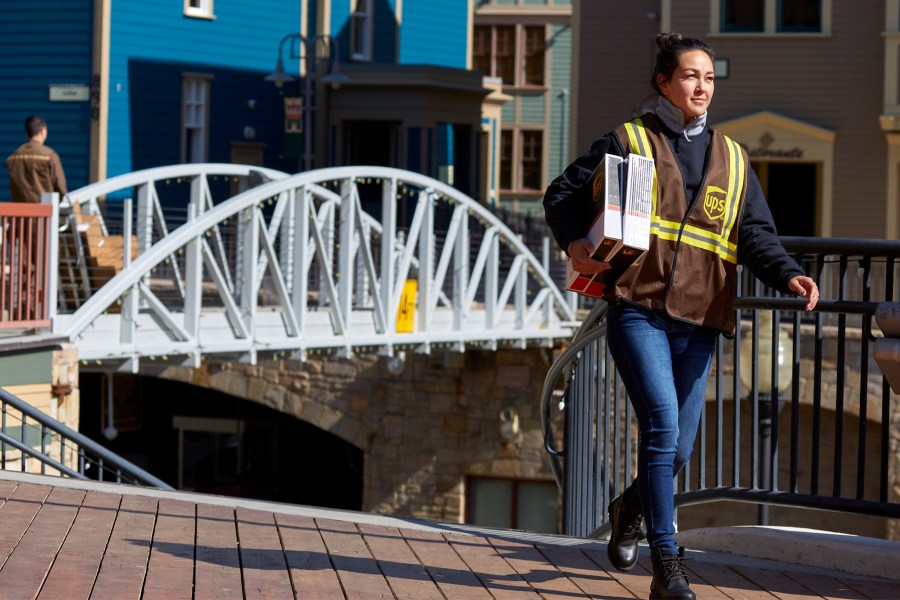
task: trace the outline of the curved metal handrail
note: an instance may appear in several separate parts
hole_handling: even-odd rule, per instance
[[[545,378],[541,393],[540,408],[541,424],[545,450],[548,454],[550,465],[559,489],[563,490],[563,480],[562,467],[559,463],[559,458],[565,457],[565,451],[557,449],[552,427],[550,412],[557,382],[565,369],[575,363],[584,348],[606,334],[605,315],[609,305],[605,300],[600,300],[584,319],[564,352],[560,354],[551,366]],[[562,392],[562,398],[566,397],[568,381]]]
[[[48,433],[54,442],[60,444],[60,459],[56,459],[43,449],[39,451],[9,435],[4,431],[0,431],[0,443],[11,445],[22,453],[67,476],[82,479],[92,479],[86,472],[91,465],[97,470],[97,480],[104,480],[106,475],[112,476],[109,480],[170,490],[174,488],[131,462],[112,452],[80,433],[51,418],[44,413],[0,387],[0,402],[3,406],[4,422],[5,428],[6,417],[13,413],[6,407],[11,407],[23,416],[21,428],[28,427],[27,419],[40,425],[42,441]],[[66,456],[71,453],[77,458],[77,463],[66,465]],[[4,449],[3,460],[5,465],[6,458]]]
[[[149,168],[115,176],[105,180],[88,185],[68,193],[67,197],[69,202],[80,205],[87,205],[87,213],[98,217],[103,235],[110,235],[98,203],[97,198],[126,189],[151,185],[158,181],[182,178],[206,178],[212,176],[223,176],[244,177],[256,173],[266,180],[274,180],[288,177],[287,173],[272,169],[250,165],[219,163],[189,163]]]

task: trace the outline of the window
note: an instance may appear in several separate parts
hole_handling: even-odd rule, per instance
[[[510,130],[502,130],[501,135],[500,168],[500,188],[507,190],[512,189],[513,140],[513,136],[514,132]]]
[[[501,190],[534,191],[543,191],[544,186],[542,176],[544,131],[540,129],[518,130],[505,129],[501,132],[500,181]]]
[[[542,86],[544,82],[545,31],[543,26],[529,26],[525,28],[524,85]]]
[[[214,18],[213,9],[213,0],[184,0],[184,15],[189,17],[210,18]]]
[[[210,77],[196,76],[185,76],[183,80],[182,91],[182,163],[199,163],[206,162],[208,153],[208,130]]]
[[[353,11],[351,15],[351,48],[350,53],[352,59],[362,61],[372,61],[372,0],[353,0]]]
[[[178,474],[177,485],[180,490],[210,493],[228,493],[240,486],[241,464],[241,451],[244,440],[244,422],[240,420],[181,416],[176,415],[173,419],[173,427],[178,433]]]
[[[713,30],[723,33],[756,33],[771,34],[794,33],[830,33],[831,0],[712,0]]]
[[[821,8],[819,0],[781,0],[779,4],[778,22],[777,27],[778,31],[787,32],[816,32],[821,30]]]
[[[543,86],[545,82],[545,54],[546,50],[545,35],[545,26],[487,25],[479,25],[474,28],[473,53],[473,67],[488,76],[500,78],[506,86]]]
[[[558,489],[555,482],[547,482],[473,477],[467,479],[467,508],[466,523],[483,526],[517,529],[543,533],[557,533],[558,497]]]
[[[764,31],[765,23],[764,12],[765,14],[765,4],[764,0],[726,0],[724,3],[723,14],[723,26],[721,30],[731,32],[760,32]]]

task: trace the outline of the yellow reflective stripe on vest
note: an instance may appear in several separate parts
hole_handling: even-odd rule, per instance
[[[726,216],[721,234],[687,224],[661,219],[656,212],[657,178],[654,164],[653,205],[650,234],[675,243],[680,240],[689,245],[717,254],[723,260],[737,264],[737,246],[729,241],[737,217],[739,202],[742,196],[746,165],[744,163],[743,156],[737,143],[725,136],[729,157],[729,167]],[[639,119],[626,123],[625,127],[633,152],[652,158],[651,148],[643,122]]]
[[[746,175],[746,166],[743,159],[743,154],[738,143],[727,136],[724,137],[729,149],[729,177],[728,200],[728,211],[727,216],[723,225],[722,238],[726,240],[730,239],[732,230],[737,220],[738,207],[743,194],[743,188]]]

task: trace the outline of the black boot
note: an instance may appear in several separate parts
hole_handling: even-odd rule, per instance
[[[641,537],[641,526],[643,519],[642,514],[628,505],[623,494],[612,501],[608,508],[608,512],[612,530],[607,548],[610,561],[615,568],[621,571],[630,571],[637,562],[639,552],[638,547],[638,542]]]
[[[695,593],[690,590],[688,580],[684,566],[684,548],[679,548],[678,554],[661,554],[659,549],[651,549],[651,555],[653,570],[653,576],[651,587],[650,600],[695,600]]]

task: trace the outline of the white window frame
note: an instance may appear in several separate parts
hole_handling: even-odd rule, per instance
[[[832,0],[820,0],[821,20],[821,30],[817,32],[782,32],[777,30],[779,0],[765,0],[764,7],[764,27],[762,32],[736,32],[722,31],[721,24],[722,11],[721,11],[723,0],[710,0],[710,34],[733,37],[741,36],[747,37],[776,36],[781,37],[819,37],[832,34]],[[663,12],[671,11],[671,0],[664,2]]]
[[[202,163],[208,161],[209,124],[211,85],[212,76],[204,74],[191,74],[187,73],[182,75],[181,120],[181,163]],[[190,148],[193,152],[191,156],[188,155]]]
[[[374,7],[373,0],[353,0],[354,4],[351,14],[350,55],[352,60],[371,62],[373,50],[373,13]],[[357,46],[358,32],[361,32],[361,48]]]
[[[546,127],[530,125],[516,125],[502,128],[501,135],[505,132],[512,132],[512,144],[510,149],[512,157],[510,176],[512,188],[498,188],[504,193],[511,193],[523,195],[539,194],[543,192],[542,184],[546,181],[547,143],[547,131]],[[524,187],[524,159],[525,149],[524,138],[526,132],[540,133],[541,145],[541,151],[538,160],[541,171],[540,177],[541,185],[533,189]]]
[[[184,15],[188,17],[214,19],[213,5],[215,0],[184,0]]]
[[[526,52],[527,36],[526,29],[533,26],[542,27],[542,25],[497,23],[477,23],[479,27],[489,28],[489,54],[491,66],[490,73],[485,73],[485,76],[498,77],[497,72],[497,28],[513,26],[513,81],[509,83],[504,82],[505,88],[511,88],[531,90],[549,89],[549,48],[547,42],[547,33],[546,26],[544,26],[544,51],[543,84],[532,84],[526,83]]]

